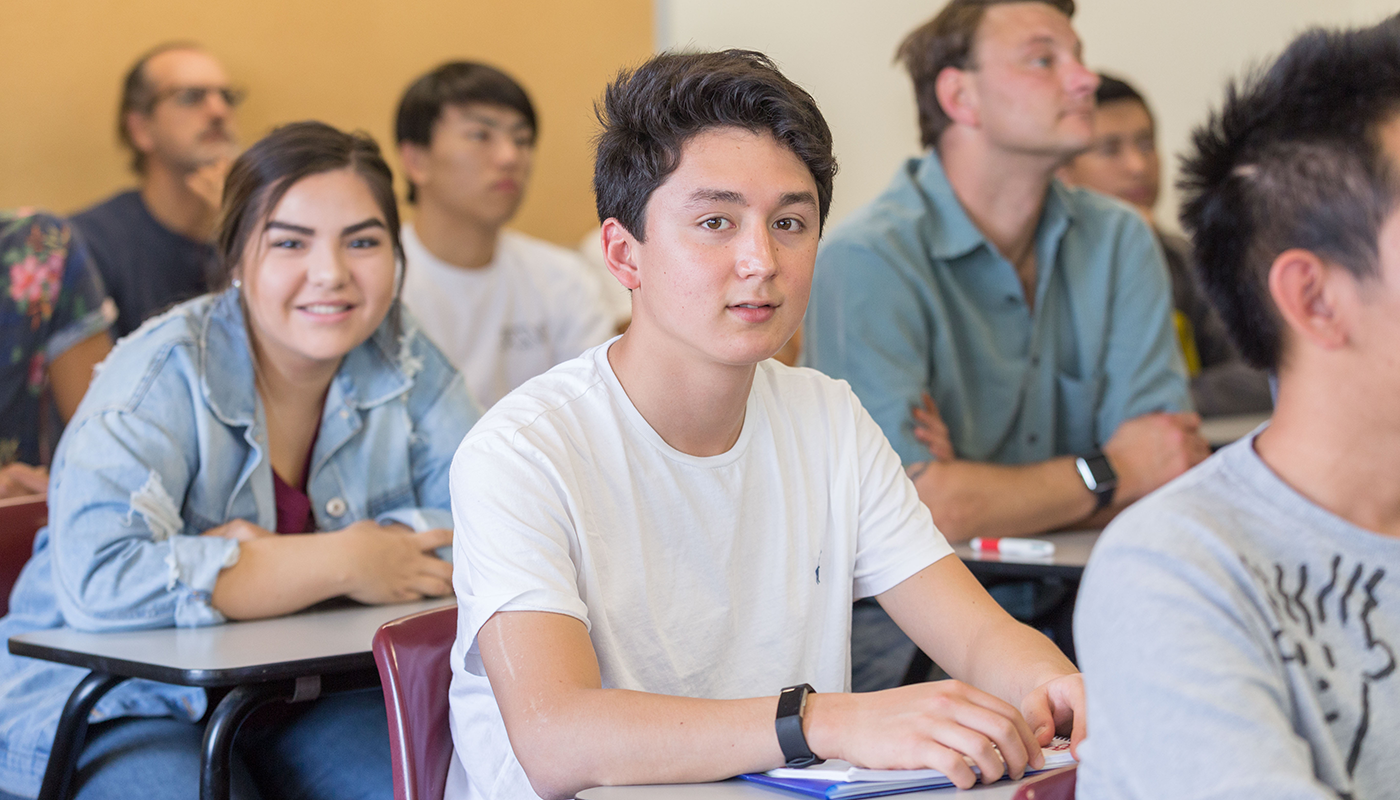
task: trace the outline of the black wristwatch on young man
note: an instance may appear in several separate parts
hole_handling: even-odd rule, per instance
[[[1096,511],[1103,509],[1112,502],[1118,482],[1117,476],[1106,456],[1098,449],[1091,453],[1076,458],[1076,467],[1087,488],[1095,495],[1097,502]]]
[[[803,729],[806,702],[809,694],[814,693],[813,687],[806,683],[786,688],[780,692],[777,707],[776,726],[777,738],[788,768],[801,768],[821,763],[825,760],[818,758],[811,750],[807,743]]]

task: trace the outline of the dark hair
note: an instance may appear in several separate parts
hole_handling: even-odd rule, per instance
[[[1269,271],[1278,254],[1293,248],[1305,249],[1365,280],[1378,275],[1379,229],[1400,196],[1394,165],[1383,150],[1376,130],[1400,108],[1400,16],[1373,27],[1347,30],[1310,30],[1293,41],[1272,66],[1227,86],[1225,104],[1192,134],[1193,152],[1184,160],[1179,185],[1185,198],[1180,220],[1193,237],[1197,267],[1205,286],[1244,358],[1258,368],[1277,369],[1282,353],[1282,323],[1268,287]]]
[[[275,129],[237,158],[232,165],[224,186],[220,219],[216,235],[216,266],[214,282],[216,288],[228,287],[234,271],[243,259],[249,241],[254,237],[285,194],[295,183],[310,176],[341,169],[351,169],[364,181],[383,215],[396,263],[402,268],[404,256],[399,234],[400,224],[391,171],[374,140],[364,133],[344,133],[324,123],[309,121],[288,124]],[[398,306],[396,302],[393,308],[394,326],[398,326]]]
[[[1028,0],[951,0],[936,16],[907,35],[897,49],[895,60],[903,63],[914,85],[921,138],[924,147],[936,147],[943,132],[952,124],[936,95],[937,76],[946,68],[968,69],[977,33],[986,10],[991,6]],[[1051,6],[1071,18],[1075,12],[1075,0],[1034,0]]]
[[[141,55],[124,76],[117,120],[117,131],[119,140],[131,153],[130,168],[139,175],[143,175],[146,167],[146,155],[136,147],[126,123],[127,114],[134,111],[147,115],[151,112],[157,99],[155,89],[146,73],[146,67],[153,58],[166,52],[186,50],[203,52],[203,48],[196,43],[188,41],[174,41],[158,45]]]
[[[623,70],[606,89],[601,105],[594,108],[603,129],[596,138],[594,188],[599,219],[616,218],[634,236],[644,241],[646,207],[652,194],[679,165],[682,148],[691,137],[711,128],[732,126],[755,132],[767,132],[799,158],[809,170],[817,186],[820,232],[829,211],[836,165],[831,132],[811,95],[781,74],[768,56],[748,50],[727,50],[720,52],[658,54],[634,70]]]
[[[1095,106],[1101,106],[1109,103],[1129,101],[1135,102],[1141,105],[1151,118],[1152,112],[1145,99],[1138,90],[1126,81],[1118,77],[1105,73],[1099,73],[1100,82],[1095,93]]]
[[[500,106],[517,111],[525,118],[533,136],[538,136],[538,123],[534,107],[527,93],[514,79],[496,68],[476,62],[455,61],[445,63],[414,81],[407,89],[401,99],[396,113],[395,132],[397,144],[411,143],[425,147],[430,147],[434,125],[441,117],[445,106],[454,105],[482,104]],[[416,187],[408,180],[407,201],[416,203]]]

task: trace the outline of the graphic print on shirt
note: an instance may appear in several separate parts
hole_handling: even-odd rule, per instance
[[[1369,568],[1363,563],[1348,564],[1341,554],[1333,556],[1328,567],[1311,574],[1307,563],[1289,569],[1276,562],[1265,570],[1241,556],[1242,563],[1257,577],[1282,627],[1271,631],[1278,653],[1285,663],[1296,662],[1309,676],[1326,719],[1346,757],[1346,775],[1350,781],[1362,752],[1373,710],[1370,700],[1372,684],[1393,678],[1397,666],[1393,645],[1377,637],[1371,624],[1372,614],[1378,610],[1377,589],[1386,576],[1385,568]],[[1337,654],[1360,654],[1360,659],[1339,661]],[[1378,708],[1378,713],[1394,713],[1393,709]]]

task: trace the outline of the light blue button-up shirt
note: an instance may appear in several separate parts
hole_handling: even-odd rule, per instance
[[[225,619],[209,602],[220,571],[238,559],[239,542],[200,534],[234,519],[247,519],[268,530],[276,529],[276,509],[263,410],[255,389],[253,366],[237,289],[183,303],[124,338],[101,366],[57,449],[49,491],[49,526],[37,533],[33,555],[15,585],[8,616],[0,621],[0,642],[13,635],[62,625],[99,632],[215,624]],[[319,530],[336,530],[363,519],[402,522],[418,529],[452,527],[447,477],[455,449],[480,414],[460,376],[405,314],[402,331],[386,320],[371,338],[346,355],[329,387],[308,474],[307,490]],[[27,796],[37,793],[63,704],[85,670],[0,652],[0,789]],[[110,692],[94,707],[92,721],[124,716],[168,716],[196,720],[206,711],[205,690],[131,679]]]
[[[1128,207],[1097,194],[1052,182],[1033,242],[1038,266],[1034,309],[1028,307],[1017,271],[975,227],[955,195],[936,152],[906,162],[884,193],[832,230],[817,257],[812,297],[805,320],[804,363],[848,382],[907,464],[929,460],[928,449],[914,437],[910,412],[926,391],[935,399],[959,458],[1006,464],[1034,463],[1060,455],[1086,453],[1105,443],[1123,421],[1149,412],[1190,410],[1188,383],[1172,327],[1170,286],[1164,260],[1146,223]]]

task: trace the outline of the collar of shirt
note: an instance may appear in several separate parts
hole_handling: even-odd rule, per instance
[[[938,152],[931,149],[924,157],[906,162],[905,172],[912,185],[931,212],[924,217],[930,230],[926,239],[930,256],[939,260],[952,262],[983,246],[995,254],[995,249],[969,217],[949,182]],[[1036,232],[1036,249],[1039,264],[1053,265],[1058,243],[1074,220],[1072,206],[1067,197],[1067,190],[1058,180],[1052,179]]]

